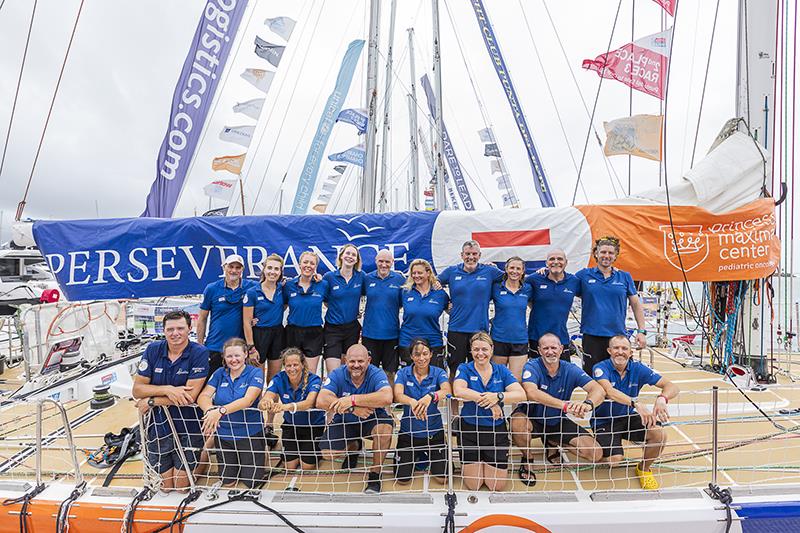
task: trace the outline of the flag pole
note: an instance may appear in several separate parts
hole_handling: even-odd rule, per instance
[[[381,160],[380,191],[378,205],[378,211],[383,212],[387,211],[388,203],[387,178],[388,170],[388,157],[387,152],[389,144],[388,138],[390,134],[391,95],[392,83],[393,50],[395,33],[396,5],[396,0],[392,0],[390,10],[390,20],[389,35],[386,60],[386,73],[384,103],[384,114],[381,153]]]

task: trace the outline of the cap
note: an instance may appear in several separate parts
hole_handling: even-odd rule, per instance
[[[241,255],[236,254],[232,254],[228,256],[227,256],[223,262],[221,266],[225,266],[231,263],[240,263],[243,267],[245,263]]]

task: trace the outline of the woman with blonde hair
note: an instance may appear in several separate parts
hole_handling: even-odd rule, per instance
[[[299,348],[289,347],[282,352],[281,359],[284,368],[268,384],[260,407],[270,413],[284,413],[281,428],[282,434],[281,439],[286,469],[295,469],[299,466],[304,470],[314,469],[319,459],[320,453],[318,442],[325,428],[325,411],[314,409],[316,399],[321,387],[321,378],[308,370],[304,353]]]
[[[495,312],[491,324],[491,337],[494,342],[494,352],[493,361],[500,364],[507,365],[518,381],[521,380],[522,370],[528,358],[528,343],[526,319],[526,314],[531,300],[532,288],[529,284],[525,284],[525,263],[520,257],[514,256],[506,260],[504,276],[492,286],[492,297]]]
[[[313,373],[317,369],[324,344],[322,312],[323,303],[328,294],[329,288],[328,282],[324,280],[316,281],[317,275],[318,257],[313,252],[305,251],[299,256],[300,275],[288,281],[283,285],[283,295],[289,310],[287,318],[286,337],[286,346],[299,348],[304,353],[309,370]]]
[[[341,365],[341,359],[349,347],[359,342],[361,327],[358,319],[365,275],[361,270],[362,262],[360,254],[356,246],[352,244],[346,244],[339,251],[337,258],[337,269],[325,274],[323,278],[329,285],[328,295],[326,299],[327,309],[325,317],[324,336],[324,356],[326,369],[329,373]]]
[[[401,365],[405,366],[411,364],[410,350],[411,341],[417,338],[425,339],[429,343],[432,353],[431,364],[445,369],[443,336],[440,321],[442,313],[447,309],[450,300],[446,292],[440,288],[435,290],[434,286],[439,286],[438,281],[429,262],[423,259],[414,259],[410,265],[407,280],[403,287],[402,299],[403,319],[400,329],[399,346]]]

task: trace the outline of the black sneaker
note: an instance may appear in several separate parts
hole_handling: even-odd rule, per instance
[[[267,426],[264,432],[264,435],[266,442],[267,447],[271,450],[276,447],[278,443],[278,439],[277,435],[275,435],[273,427],[271,426]]]
[[[373,472],[369,472],[366,486],[364,492],[368,494],[377,494],[381,492],[381,485],[380,474]]]
[[[349,470],[355,469],[358,465],[358,462],[360,453],[359,453],[363,446],[362,440],[360,438],[355,441],[357,445],[356,449],[350,453],[346,455],[342,463],[342,469]]]

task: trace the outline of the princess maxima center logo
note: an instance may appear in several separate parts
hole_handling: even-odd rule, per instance
[[[709,254],[709,239],[708,234],[703,232],[703,225],[663,225],[659,227],[663,235],[663,249],[665,258],[675,269],[690,271],[702,264],[707,258]]]

